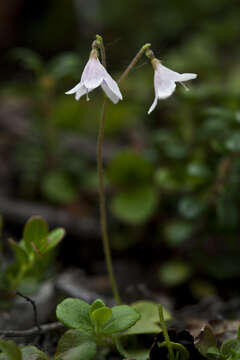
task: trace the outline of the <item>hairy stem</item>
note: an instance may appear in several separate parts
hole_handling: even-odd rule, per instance
[[[100,217],[102,237],[104,251],[106,263],[111,285],[114,297],[116,304],[120,304],[121,302],[119,294],[118,288],[114,274],[111,254],[108,234],[107,227],[106,207],[105,202],[104,180],[104,176],[102,156],[102,149],[104,137],[104,127],[106,112],[106,98],[104,98],[103,106],[101,115],[100,119],[98,136],[97,145],[97,166],[99,182],[99,191],[100,213]]]
[[[126,69],[120,77],[118,81],[119,84],[123,81],[136,64],[144,53],[144,52],[152,45],[148,43],[144,45],[143,45],[139,51],[130,63]]]

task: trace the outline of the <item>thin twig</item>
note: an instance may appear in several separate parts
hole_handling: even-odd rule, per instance
[[[9,337],[23,337],[39,335],[39,328],[35,326],[35,327],[25,330],[0,330],[0,336]],[[64,326],[62,323],[58,322],[53,322],[53,323],[41,325],[41,334],[56,330],[64,328]]]
[[[17,290],[16,295],[17,295],[23,298],[32,305],[33,311],[34,320],[35,326],[38,330],[39,333],[43,332],[42,331],[42,329],[39,323],[38,318],[38,313],[36,303],[29,297],[24,295],[18,291]]]

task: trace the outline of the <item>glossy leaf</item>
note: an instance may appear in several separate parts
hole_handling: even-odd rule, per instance
[[[67,298],[57,306],[56,313],[58,320],[62,322],[66,326],[70,328],[77,329],[81,329],[87,333],[93,331],[93,326],[89,315],[90,305],[84,301],[79,299],[71,298]]]
[[[102,333],[106,335],[108,335],[126,330],[132,326],[139,320],[140,316],[138,312],[133,308],[129,306],[125,305],[119,305],[121,306],[116,306],[112,308],[112,317],[106,322],[102,328]]]
[[[90,309],[90,315],[96,310],[100,308],[105,306],[104,302],[100,299],[97,299],[91,304]]]
[[[94,311],[91,313],[91,317],[92,321],[96,324],[97,328],[98,329],[99,329],[111,318],[112,314],[112,309],[109,308],[105,306],[100,308],[99,308]],[[99,331],[101,331],[100,329]]]

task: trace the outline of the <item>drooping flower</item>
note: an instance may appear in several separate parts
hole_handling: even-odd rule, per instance
[[[197,78],[197,74],[191,73],[187,73],[181,74],[173,71],[169,69],[160,63],[162,62],[155,58],[151,60],[154,70],[154,83],[155,97],[153,103],[149,109],[148,114],[149,114],[155,109],[158,100],[165,99],[170,96],[171,96],[174,91],[176,87],[176,82],[180,82],[187,91],[188,89],[183,82]]]
[[[65,93],[68,94],[75,94],[75,99],[78,100],[84,95],[86,94],[87,98],[86,98],[88,102],[89,98],[88,94],[97,87],[101,86],[103,90],[111,101],[115,104],[120,100],[122,100],[122,95],[118,86],[116,82],[109,74],[105,68],[101,63],[98,58],[98,53],[97,49],[93,49],[90,54],[89,59],[83,71],[80,82],[74,87],[70,90]]]

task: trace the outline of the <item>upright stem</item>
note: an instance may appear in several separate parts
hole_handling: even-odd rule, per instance
[[[170,360],[174,360],[174,354],[172,346],[168,333],[165,322],[163,313],[163,309],[162,305],[158,305],[158,309],[159,315],[160,325],[162,329],[165,340],[166,341],[170,356]]]
[[[106,207],[105,203],[104,180],[104,175],[102,157],[102,150],[104,135],[104,127],[106,112],[106,96],[104,99],[100,120],[97,144],[97,166],[99,182],[99,191],[100,213],[100,217],[102,237],[104,251],[106,263],[111,285],[114,297],[116,304],[120,304],[121,302],[117,285],[114,274],[111,254],[108,235],[107,226]]]
[[[148,43],[144,45],[143,45],[139,51],[130,63],[119,79],[118,81],[119,85],[125,78],[136,64],[143,54],[143,53],[152,45]]]
[[[121,300],[119,294],[119,292],[114,273],[111,254],[108,233],[107,227],[106,206],[105,202],[104,179],[104,175],[102,157],[102,149],[104,137],[104,125],[106,113],[106,96],[104,99],[102,111],[100,119],[98,136],[97,145],[97,166],[99,182],[99,191],[100,213],[100,217],[102,238],[105,257],[108,272],[112,289],[116,304],[120,304]],[[119,79],[119,83],[127,76],[130,71],[135,65],[142,55],[150,46],[150,44],[145,44],[140,50]],[[102,63],[105,68],[106,66],[106,59],[105,50],[102,37],[100,35],[96,35],[96,39],[91,46],[100,48],[100,50]]]

